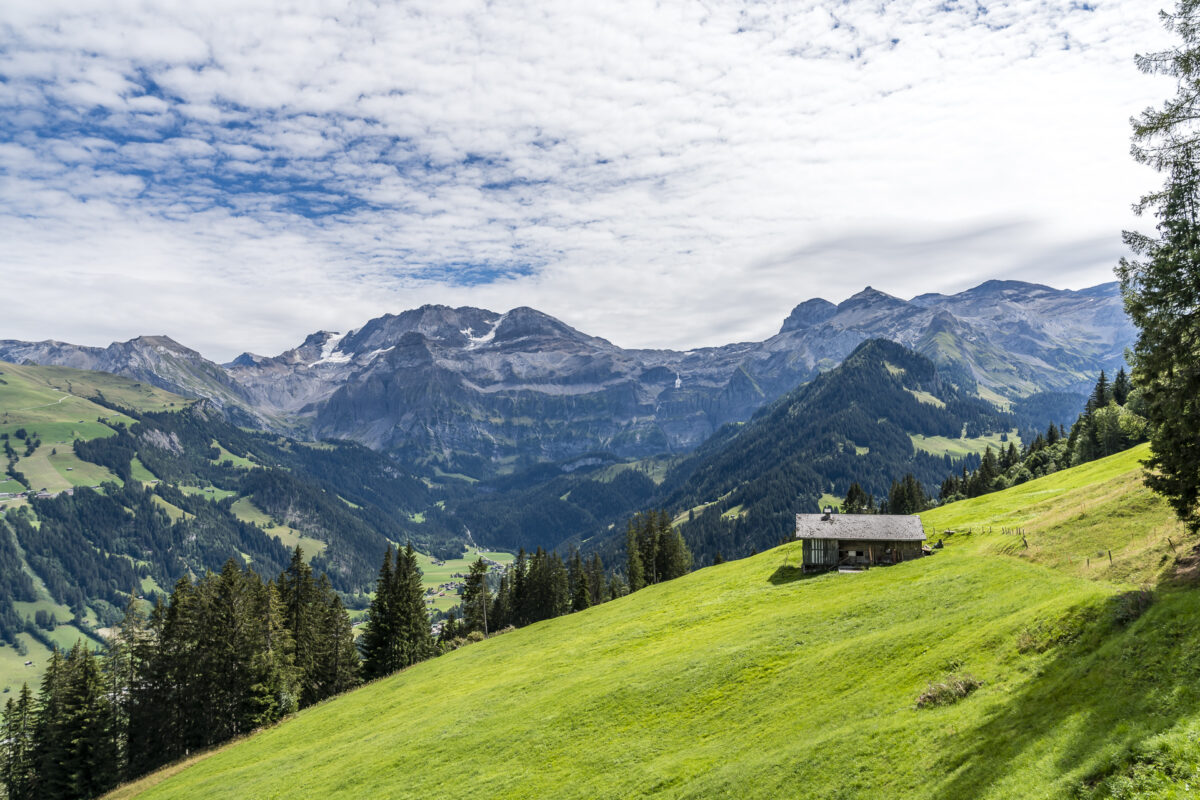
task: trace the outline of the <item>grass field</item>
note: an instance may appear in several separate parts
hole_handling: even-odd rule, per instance
[[[1140,619],[1124,597],[1148,575],[1167,577],[1137,518],[1114,517],[1106,530],[1086,525],[1078,535],[1066,508],[1096,515],[1137,484],[1136,452],[924,515],[928,527],[965,529],[933,557],[852,575],[802,576],[798,543],[703,570],[580,613],[550,620],[455,651],[320,706],[180,770],[118,791],[116,798],[437,797],[451,785],[488,797],[535,798],[715,797],[930,798],[1186,797],[1200,776],[1200,593],[1165,580]],[[1094,546],[1098,538],[1129,555],[1126,566],[1107,575],[1081,571],[1049,551]],[[949,706],[917,708],[920,693],[953,674],[970,674],[983,683],[973,694]],[[1042,546],[1040,553],[1013,552],[999,525],[1022,523]],[[1138,512],[1156,518],[1163,505],[1151,497]]]
[[[915,449],[938,456],[949,454],[956,459],[972,453],[982,455],[989,446],[995,451],[1008,447],[1009,442],[1015,442],[1019,449],[1022,443],[1015,430],[1007,433],[1007,440],[1001,442],[1001,434],[997,433],[982,437],[966,438],[967,437],[953,438],[941,436],[928,436],[909,434]]]
[[[220,500],[237,495],[237,491],[221,489],[211,486],[202,487],[190,486],[179,486],[180,491],[189,495],[201,495],[211,500]]]
[[[218,449],[219,453],[218,457],[212,460],[215,463],[222,463],[227,460],[232,462],[234,467],[244,469],[251,469],[258,465],[248,458],[236,455],[229,451],[222,445],[218,442],[214,440],[212,444]]]
[[[32,455],[18,459],[17,469],[24,473],[33,489],[59,492],[75,486],[95,486],[107,481],[122,483],[118,477],[105,467],[81,460],[75,454],[72,443],[52,445],[44,442]]]
[[[244,497],[234,502],[231,509],[234,515],[242,521],[254,524],[261,528],[270,536],[278,538],[284,546],[293,549],[298,545],[302,548],[305,561],[309,562],[315,556],[323,552],[327,546],[325,542],[306,535],[289,525],[275,525],[269,515],[256,506],[250,498]]]
[[[146,483],[157,481],[157,478],[135,455],[131,461],[131,478],[135,481]]]
[[[20,633],[16,635],[28,651],[24,654],[18,653],[14,647],[0,644],[0,693],[0,703],[6,702],[8,696],[12,696],[18,691],[23,683],[28,683],[31,689],[36,692],[50,655],[50,650],[27,633]]]

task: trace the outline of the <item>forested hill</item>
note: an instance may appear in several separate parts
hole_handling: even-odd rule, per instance
[[[876,339],[861,344],[841,365],[779,399],[742,426],[729,426],[669,474],[659,492],[662,505],[687,516],[682,529],[700,563],[710,562],[718,551],[727,558],[774,546],[792,533],[794,513],[816,511],[823,495],[843,496],[853,481],[878,496],[885,496],[892,482],[910,472],[927,486],[936,486],[947,474],[977,460],[985,441],[1014,435],[1018,417],[967,393],[944,377],[930,360],[893,342]]]
[[[0,646],[0,680],[13,679],[25,660],[40,670],[50,645],[71,646],[77,637],[118,621],[132,591],[148,598],[169,591],[178,579],[219,570],[229,558],[273,579],[287,566],[290,551],[299,544],[316,572],[327,572],[334,588],[350,602],[372,588],[382,554],[390,542],[411,542],[423,552],[447,558],[461,554],[466,529],[438,507],[439,491],[381,454],[349,442],[303,442],[235,427],[208,401],[194,402],[114,375],[63,368],[0,363],[0,446],[5,456],[0,475],[0,640],[18,652]]]

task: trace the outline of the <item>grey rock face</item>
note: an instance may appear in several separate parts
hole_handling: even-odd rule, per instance
[[[925,294],[908,301],[868,288],[838,305],[816,298],[797,305],[777,334],[767,340],[686,351],[626,350],[524,306],[505,313],[432,305],[380,317],[349,333],[316,332],[293,349],[272,357],[245,353],[222,367],[165,337],[143,337],[99,349],[52,342],[0,342],[0,359],[100,369],[134,377],[189,396],[210,398],[226,411],[264,427],[354,439],[373,447],[451,465],[470,465],[476,473],[530,461],[572,458],[600,449],[628,457],[691,449],[726,422],[745,420],[761,406],[842,360],[867,338],[888,338],[929,356],[948,375],[987,396],[1016,397],[1043,390],[1088,391],[1099,369],[1115,370],[1135,336],[1114,282],[1076,292],[1011,281],[991,281],[957,295]]]

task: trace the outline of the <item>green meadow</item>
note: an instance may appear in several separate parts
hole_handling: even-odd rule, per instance
[[[961,437],[953,438],[942,436],[928,436],[910,433],[910,438],[915,449],[938,456],[949,454],[955,459],[971,454],[982,455],[988,447],[997,452],[1008,447],[1010,442],[1015,442],[1018,448],[1023,445],[1015,430],[1007,433],[1005,440],[1001,441],[1001,434],[996,433],[980,437]]]
[[[119,798],[429,797],[452,791],[504,798],[748,797],[931,798],[1185,797],[1200,778],[1200,597],[1189,571],[1195,541],[1170,524],[1162,501],[1141,495],[1138,460],[1142,449],[923,515],[927,530],[938,531],[946,546],[928,558],[858,574],[802,575],[798,543],[706,569],[582,612],[536,624],[452,652],[298,714],[272,728],[116,791]],[[916,701],[928,688],[955,676],[971,676],[980,688],[948,705],[919,708]],[[1108,567],[1079,566],[1078,556],[1102,548],[1115,556]]]
[[[306,562],[323,552],[327,546],[326,542],[306,535],[299,530],[285,524],[276,525],[267,513],[262,510],[247,496],[235,501],[230,509],[239,520],[256,525],[269,535],[279,539],[282,544],[290,549],[300,546]],[[217,492],[213,492],[206,495],[213,498]]]

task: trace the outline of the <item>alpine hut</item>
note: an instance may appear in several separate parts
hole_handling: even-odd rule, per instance
[[[796,538],[803,541],[803,571],[814,571],[841,568],[864,568],[876,565],[887,565],[922,557],[923,543],[926,538],[920,518],[914,515],[835,514],[828,506],[823,514],[796,514]]]

